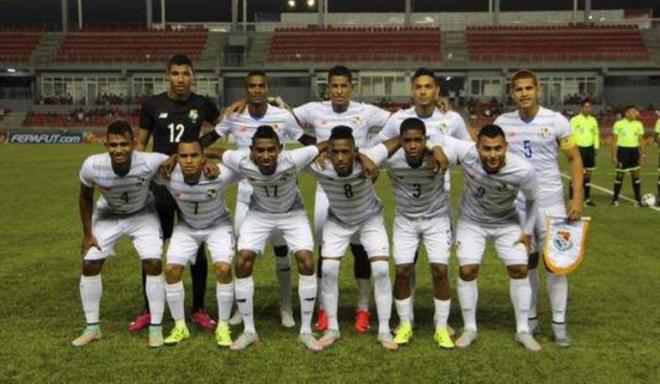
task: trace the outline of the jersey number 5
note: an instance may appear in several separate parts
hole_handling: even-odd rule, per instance
[[[526,158],[531,158],[532,156],[532,150],[531,141],[529,140],[524,140],[523,142],[523,146],[524,154]]]
[[[170,135],[170,142],[173,143],[178,143],[180,140],[184,132],[185,128],[186,127],[182,124],[176,124],[172,123],[168,125],[168,127]]]

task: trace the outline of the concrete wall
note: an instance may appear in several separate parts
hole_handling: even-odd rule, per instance
[[[652,103],[656,108],[660,108],[660,76],[636,76],[632,77],[628,76],[610,77],[605,78],[604,98],[607,103],[618,105],[634,104],[643,107],[645,107]]]

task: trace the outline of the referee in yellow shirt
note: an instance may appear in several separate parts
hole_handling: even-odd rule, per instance
[[[599,141],[600,137],[598,123],[596,119],[592,114],[592,105],[590,99],[584,99],[581,103],[581,112],[570,119],[570,124],[573,136],[576,140],[577,145],[581,156],[584,168],[584,173],[583,182],[584,188],[585,204],[589,206],[595,207],[595,203],[590,198],[591,175],[592,171],[596,169],[595,161],[597,152],[599,148]]]
[[[641,182],[639,171],[644,156],[643,151],[643,142],[644,128],[641,122],[638,120],[639,112],[636,107],[632,105],[625,107],[624,118],[616,122],[613,129],[612,159],[616,167],[616,173],[614,185],[614,196],[611,205],[618,206],[619,204],[618,197],[621,190],[625,172],[631,172],[633,190],[636,200],[635,207],[646,206],[641,200]]]

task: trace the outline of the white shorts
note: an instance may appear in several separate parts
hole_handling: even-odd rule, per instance
[[[426,219],[411,220],[403,216],[397,215],[394,220],[393,231],[393,253],[395,265],[408,264],[413,264],[415,254],[419,246],[420,240],[423,240],[427,253],[429,263],[448,264],[452,242],[452,234],[450,220],[448,216],[442,216]]]
[[[240,229],[243,222],[248,211],[252,193],[254,188],[245,180],[241,180],[238,184],[236,207],[234,218],[234,227],[235,233],[240,233]],[[280,231],[276,229],[269,238],[270,243],[275,247],[286,246],[286,243]]]
[[[96,238],[101,249],[100,251],[94,247],[90,248],[84,256],[84,260],[99,260],[115,254],[114,248],[115,244],[119,238],[125,235],[130,237],[135,249],[141,260],[150,259],[161,259],[163,242],[160,222],[154,207],[150,205],[141,211],[127,216],[115,215],[99,212],[95,210],[92,220],[92,233]]]
[[[300,209],[284,213],[266,213],[253,210],[248,211],[240,230],[238,234],[238,250],[250,250],[258,254],[262,253],[266,241],[276,230],[280,232],[286,244],[291,252],[296,252],[302,250],[313,251],[313,239],[308,219],[305,211]]]
[[[323,228],[328,218],[329,206],[329,201],[326,194],[320,185],[316,184],[316,188],[314,210],[314,235],[317,243],[322,243],[322,236]],[[360,244],[359,234],[355,234],[350,240],[350,244]]]
[[[185,266],[189,263],[195,264],[197,252],[202,242],[206,242],[206,245],[211,255],[213,263],[221,262],[231,264],[235,254],[235,243],[234,234],[230,223],[223,221],[219,222],[207,228],[201,229],[196,229],[183,222],[179,222],[174,229],[169,245],[166,258],[168,264],[177,264]]]
[[[456,240],[458,261],[460,266],[471,264],[481,264],[486,244],[487,238],[493,238],[495,242],[495,247],[499,257],[503,261],[506,266],[515,265],[527,265],[528,261],[528,256],[527,251],[524,245],[520,243],[514,245],[521,235],[522,230],[518,224],[508,224],[500,226],[485,226],[465,220],[459,218],[457,229]]]
[[[355,235],[359,236],[359,241],[364,247],[369,258],[376,257],[389,256],[389,242],[382,215],[378,214],[360,225],[351,226],[347,226],[332,219],[328,219],[323,229],[322,256],[335,258],[338,257],[343,257],[349,244],[351,238]]]
[[[566,216],[566,208],[564,203],[544,207],[540,206],[538,210],[534,232],[533,241],[533,248],[538,250],[537,244],[544,244],[547,233],[547,215]],[[522,224],[526,216],[524,201],[517,200],[517,206],[518,214]]]

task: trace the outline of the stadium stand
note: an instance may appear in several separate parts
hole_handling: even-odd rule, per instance
[[[158,30],[142,28],[126,28],[110,30],[99,28],[68,32],[54,56],[54,61],[61,62],[145,62],[154,61],[161,62],[165,61],[173,54],[185,51],[194,60],[199,60],[206,43],[209,32],[205,29],[181,30]]]
[[[135,108],[126,111],[116,108],[96,108],[86,111],[79,109],[69,112],[28,112],[22,124],[23,128],[37,128],[42,127],[51,128],[59,128],[66,127],[75,128],[104,127],[114,120],[119,119],[123,119],[129,122],[133,126],[137,127],[139,123],[140,110]]]
[[[0,60],[4,61],[21,62],[29,61],[31,55],[38,45],[45,32],[45,29],[2,29],[0,32]]]
[[[470,59],[477,61],[601,61],[629,61],[648,60],[650,56],[637,26],[599,25],[597,26],[471,26],[467,28],[467,42]]]
[[[305,61],[319,62],[326,61],[411,61],[437,62],[442,61],[441,38],[441,30],[437,27],[341,27],[323,29],[315,28],[279,28],[275,29],[268,60],[276,62]],[[409,44],[412,40],[416,44]]]

